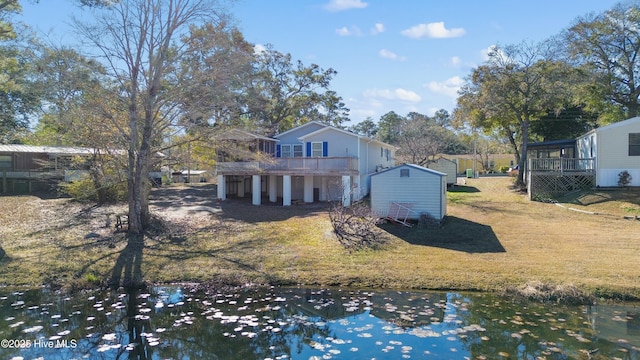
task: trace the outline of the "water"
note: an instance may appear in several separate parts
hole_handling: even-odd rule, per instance
[[[40,290],[0,294],[0,358],[5,359],[338,359],[478,359],[515,358],[526,359],[611,358],[640,359],[640,309],[633,304],[580,306],[525,304],[486,294],[470,294],[426,292],[364,291],[276,288],[266,291],[244,290],[233,293],[185,293],[179,287],[157,287],[148,292],[91,292],[65,298]]]

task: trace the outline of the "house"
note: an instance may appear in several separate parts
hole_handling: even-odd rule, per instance
[[[65,147],[39,146],[16,144],[0,144],[0,193],[30,193],[34,191],[48,191],[56,184],[63,181],[75,181],[88,174],[91,158],[98,153],[98,149],[78,147]],[[159,184],[161,175],[156,169],[164,154],[158,152],[154,154],[152,168],[149,175],[152,180]],[[112,150],[113,154],[125,156],[126,152],[121,150]]]
[[[455,161],[450,160],[443,157],[440,157],[433,162],[429,162],[426,167],[433,170],[447,174],[447,186],[454,186],[457,182],[457,165]]]
[[[446,202],[447,174],[413,164],[404,164],[371,174],[371,209],[381,217],[398,219],[402,221],[408,219],[418,219],[425,214],[437,220],[442,220],[446,213]]]
[[[76,171],[86,169],[86,164],[76,160],[92,156],[93,150],[86,148],[39,146],[13,144],[0,145],[0,175],[3,179],[0,183],[0,192],[5,193],[27,193],[37,190],[48,190],[50,186],[49,181],[61,181],[70,176]]]
[[[640,116],[629,119],[594,129],[575,139],[530,144],[528,148],[528,163],[526,169],[529,199],[554,197],[561,196],[571,191],[596,187],[617,187],[621,172],[627,171],[631,176],[630,186],[640,186]]]
[[[580,159],[595,158],[596,175],[595,184],[599,187],[618,187],[619,174],[624,171],[628,172],[632,178],[630,186],[640,186],[640,117],[635,117],[595,129],[581,136],[576,139],[576,158]]]
[[[544,171],[565,173],[586,172],[595,173],[594,186],[603,187],[618,187],[619,174],[626,170],[632,177],[631,186],[640,186],[640,116],[629,119],[594,129],[575,139],[561,140],[528,144],[528,152],[529,164],[527,170],[535,173]]]
[[[237,131],[235,135],[244,134],[240,141],[250,145],[250,150],[258,154],[251,159],[246,157],[232,161],[221,161],[216,164],[218,187],[217,197],[223,201],[229,196],[244,197],[250,194],[254,205],[260,205],[264,196],[271,202],[276,202],[281,198],[283,206],[289,206],[295,201],[310,203],[316,201],[341,201],[346,207],[353,201],[360,200],[369,193],[370,185],[369,174],[394,165],[395,148],[388,144],[319,122],[312,121],[269,138]],[[232,159],[227,153],[226,158]]]

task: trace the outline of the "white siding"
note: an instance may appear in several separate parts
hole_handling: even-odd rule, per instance
[[[405,164],[371,175],[371,206],[373,211],[384,218],[387,214],[392,202],[405,203],[411,204],[411,209],[417,213],[410,218],[417,218],[423,213],[427,213],[437,219],[442,219],[446,213],[446,175],[441,173],[414,165]],[[402,169],[409,169],[409,177],[400,176]]]
[[[426,166],[430,169],[436,170],[436,171],[444,173],[447,175],[446,183],[453,186],[457,181],[457,164],[450,160],[444,158],[440,158],[435,162],[430,163]]]
[[[327,157],[358,157],[358,144],[357,137],[334,129],[329,128],[325,131],[320,132],[317,134],[313,134],[304,138],[304,142],[320,142],[327,141],[328,150]]]
[[[582,158],[596,157],[596,185],[603,187],[616,187],[621,172],[626,170],[631,174],[632,178],[631,186],[640,186],[640,156],[629,156],[629,133],[640,133],[640,118],[633,118],[600,128],[594,130],[582,136],[576,140],[577,153],[577,157]]]
[[[640,118],[635,118],[607,126],[596,130],[598,142],[598,170],[596,182],[598,186],[616,186],[619,178],[619,173],[626,170],[630,173],[632,177],[631,186],[640,186],[640,156],[629,156],[629,133],[640,133]]]

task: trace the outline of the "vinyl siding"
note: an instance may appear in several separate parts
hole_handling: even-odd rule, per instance
[[[430,163],[427,167],[442,173],[446,173],[446,180],[447,184],[454,185],[457,181],[457,164],[454,162],[443,158],[439,158],[436,162]]]
[[[387,216],[389,208],[392,202],[405,203],[410,203],[412,210],[417,213],[411,218],[418,218],[421,213],[427,213],[437,219],[442,219],[446,212],[446,186],[445,175],[434,172],[414,166],[410,166],[405,164],[379,173],[371,175],[371,204],[372,210],[381,216]],[[399,171],[403,169],[409,169],[409,177],[401,177]]]

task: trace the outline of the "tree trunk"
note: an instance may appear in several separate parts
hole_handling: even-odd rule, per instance
[[[521,150],[520,158],[518,162],[519,169],[518,174],[517,181],[517,185],[524,186],[526,183],[524,179],[525,173],[525,165],[527,161],[527,151],[528,141],[529,125],[530,121],[528,115],[525,115],[524,119],[521,126],[522,136],[523,136],[522,143],[520,150]]]

